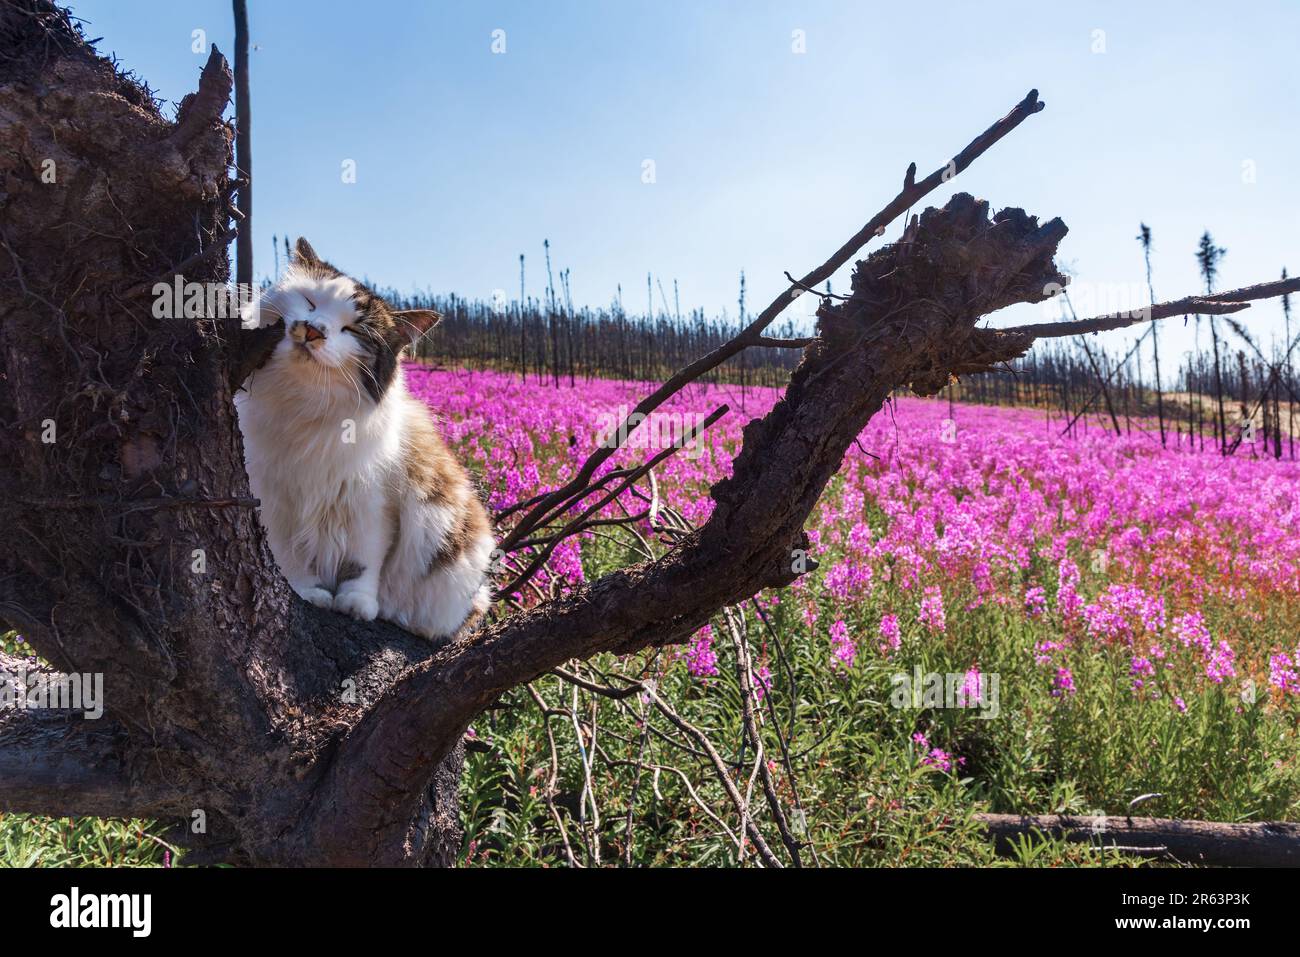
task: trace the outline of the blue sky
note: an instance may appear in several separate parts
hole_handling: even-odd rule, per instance
[[[543,240],[550,239],[554,268],[571,268],[575,302],[607,304],[621,282],[628,311],[645,310],[647,272],[680,289],[682,305],[735,314],[739,272],[745,270],[750,308],[763,306],[784,287],[783,270],[801,275],[824,259],[895,194],[910,160],[927,174],[1036,86],[1048,106],[931,198],[936,205],[957,189],[1069,224],[1058,260],[1075,271],[1080,314],[1146,287],[1137,233],[1140,220],[1154,229],[1154,282],[1161,300],[1200,290],[1193,250],[1207,227],[1227,250],[1219,286],[1229,288],[1300,271],[1296,40],[1300,32],[1300,3],[887,3],[732,0],[585,2],[251,0],[255,250],[259,275],[272,270],[272,234],[306,235],[336,265],[382,285],[489,298],[497,288],[518,296],[518,254],[526,253],[528,294],[544,289]],[[205,56],[192,50],[195,29],[232,56],[233,25],[227,0],[71,0],[87,31],[171,102],[193,89]],[[1243,314],[1265,345],[1281,333],[1281,308],[1272,301]],[[1161,327],[1171,349],[1190,347],[1193,331],[1174,319]],[[1044,319],[1040,307],[1017,307],[1009,321]],[[505,53],[492,52],[495,30],[505,31]],[[355,161],[356,182],[342,182],[346,160]],[[642,182],[646,159],[654,162],[655,183]],[[806,52],[794,53],[794,31],[802,31]],[[1111,333],[1106,344],[1117,348],[1128,333]]]

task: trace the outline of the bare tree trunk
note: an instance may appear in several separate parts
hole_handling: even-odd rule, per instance
[[[1005,814],[980,814],[975,817],[985,828],[1001,853],[1010,853],[1017,838],[1031,836],[1036,832],[1078,842],[1089,842],[1125,853],[1198,865],[1237,867],[1295,867],[1300,864],[1300,825],[1289,823],[1237,824],[1181,820],[1115,816],[1074,817],[1061,815],[1026,816]]]
[[[1221,454],[1227,455],[1226,420],[1224,395],[1221,371],[1219,340],[1217,334],[1217,325],[1212,315],[1210,321],[1214,361],[1215,388],[1217,407],[1217,430],[1219,437]]]
[[[238,191],[238,207],[242,216],[237,237],[237,284],[250,289],[254,281],[253,260],[251,114],[248,18],[246,0],[234,0],[235,43],[236,149],[236,165],[243,182]]]

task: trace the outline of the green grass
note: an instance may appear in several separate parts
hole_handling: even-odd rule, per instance
[[[141,820],[107,821],[87,818],[71,819],[55,819],[14,814],[0,814],[0,866],[19,867],[40,866],[53,867],[106,866],[139,867],[163,866],[168,846],[159,835],[158,824]],[[177,860],[177,853],[172,849],[172,863]]]

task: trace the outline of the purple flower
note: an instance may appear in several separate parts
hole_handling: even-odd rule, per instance
[[[882,616],[879,626],[879,634],[881,641],[879,646],[882,653],[887,655],[900,647],[901,641],[901,634],[898,622],[897,616],[893,614],[887,614]]]
[[[1234,665],[1235,653],[1226,641],[1220,640],[1216,646],[1206,654],[1205,674],[1214,683],[1220,684],[1227,678],[1235,677],[1236,673]]]
[[[832,626],[830,632],[833,656],[832,663],[832,668],[841,667],[846,670],[852,668],[857,654],[857,649],[853,639],[849,636],[847,626],[843,619],[838,619]]]
[[[912,735],[912,739],[922,753],[921,764],[925,766],[934,766],[945,772],[950,772],[955,767],[963,766],[966,762],[964,757],[956,757],[943,749],[936,747],[931,747],[926,736],[922,732],[917,732]]]
[[[1032,618],[1037,618],[1042,616],[1046,610],[1046,592],[1041,586],[1035,586],[1028,589],[1025,594],[1024,603],[1025,613]]]
[[[1143,656],[1136,656],[1131,659],[1130,673],[1134,676],[1132,686],[1134,690],[1141,690],[1145,685],[1145,678],[1154,675],[1154,666],[1149,659]]]
[[[712,630],[710,625],[706,625],[697,631],[686,654],[688,669],[691,675],[698,678],[706,678],[718,675],[717,662],[717,656],[712,646]]]
[[[1067,667],[1062,666],[1057,669],[1053,682],[1052,696],[1057,697],[1075,694],[1076,689],[1071,670]]]
[[[947,630],[942,592],[938,586],[926,587],[920,605],[919,620],[934,633],[943,633]]]
[[[1287,693],[1300,694],[1300,652],[1294,657],[1284,652],[1271,655],[1269,660],[1270,672],[1270,683]]]

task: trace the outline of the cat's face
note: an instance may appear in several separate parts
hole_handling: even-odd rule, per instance
[[[307,241],[299,238],[290,268],[283,279],[259,300],[255,325],[266,326],[284,320],[284,336],[268,361],[299,383],[306,396],[325,390],[364,393],[378,404],[394,377],[401,350],[419,338],[440,319],[437,313],[429,310],[397,310],[371,290],[320,259]]]

